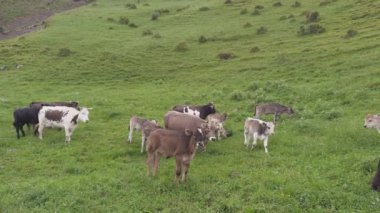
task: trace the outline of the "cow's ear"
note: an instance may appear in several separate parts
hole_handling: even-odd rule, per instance
[[[188,136],[190,136],[194,133],[189,129],[185,129],[185,134]]]

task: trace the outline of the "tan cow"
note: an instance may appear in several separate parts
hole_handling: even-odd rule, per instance
[[[199,146],[203,147],[204,145],[205,136],[200,128],[194,131],[187,129],[184,131],[161,129],[157,129],[152,132],[148,138],[147,151],[148,155],[146,163],[147,163],[147,175],[150,176],[151,172],[155,176],[157,172],[159,163],[160,156],[169,157],[176,157],[176,172],[175,179],[176,183],[182,182],[186,180],[190,163],[194,156],[196,152],[196,148]]]
[[[268,139],[269,135],[274,134],[274,128],[275,126],[273,122],[267,122],[257,119],[251,118],[247,118],[244,125],[244,143],[248,148],[250,139],[253,138],[253,142],[252,144],[251,151],[256,145],[256,143],[257,139],[262,140],[264,143],[265,152],[268,153],[268,148],[267,150],[268,143]]]
[[[214,113],[209,115],[206,118],[206,120],[210,125],[215,127],[216,135],[217,140],[220,140],[221,138],[225,138],[228,136],[224,127],[224,123],[227,118],[227,113],[219,114],[221,113]]]
[[[364,126],[366,128],[375,128],[380,134],[380,116],[379,114],[375,115],[368,114],[365,119]]]

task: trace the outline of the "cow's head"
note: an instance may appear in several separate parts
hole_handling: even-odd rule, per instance
[[[374,128],[378,129],[380,126],[380,116],[378,115],[374,115],[368,114],[365,119],[364,126],[364,128]]]
[[[194,131],[189,130],[191,129],[185,129],[185,134],[189,136],[192,136],[194,141],[196,142],[196,148],[198,148],[204,150],[205,150],[206,144],[205,145],[206,136],[201,128],[198,128]]]
[[[79,112],[77,120],[83,122],[88,122],[89,120],[89,108],[84,107],[82,108],[81,108],[80,112]]]
[[[210,123],[206,123],[202,124],[201,128],[205,135],[207,140],[210,141],[215,141],[216,139],[216,130],[217,130],[215,126]]]
[[[266,131],[265,129],[265,134],[268,135],[274,134],[274,132],[275,124],[272,122],[263,122],[264,127],[265,125]]]

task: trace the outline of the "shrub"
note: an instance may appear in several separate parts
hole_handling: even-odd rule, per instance
[[[349,29],[344,37],[345,38],[347,39],[352,37],[356,36],[358,32],[355,30]]]
[[[127,5],[126,3],[126,7],[129,9],[137,9],[137,6],[134,4],[128,3]]]
[[[265,34],[267,31],[268,30],[264,27],[262,26],[256,30],[256,33],[259,34]]]
[[[301,3],[300,3],[297,1],[295,1],[294,4],[291,5],[291,7],[301,7]]]
[[[128,26],[132,28],[137,28],[139,26],[134,23],[130,23]]]
[[[319,19],[319,14],[316,10],[315,12],[306,12],[306,22],[309,23],[314,22],[318,22],[320,18]]]
[[[257,81],[253,81],[249,86],[248,89],[254,91],[255,91],[260,88],[259,83]]]
[[[255,46],[256,47],[251,48],[250,52],[252,53],[259,52],[260,51],[259,47]]]
[[[205,36],[201,35],[198,40],[199,43],[203,43],[207,42],[207,38]]]
[[[202,6],[204,7],[199,8],[199,11],[206,11],[210,10],[210,8],[206,6]]]
[[[251,15],[256,16],[261,14],[261,11],[257,9],[255,9],[251,14]]]
[[[248,22],[244,24],[243,27],[246,28],[252,27],[252,24]]]
[[[153,34],[153,32],[151,30],[147,29],[143,31],[142,36],[154,35]]]
[[[224,4],[232,4],[232,0],[225,0]]]
[[[260,10],[264,9],[264,6],[260,5],[258,5],[254,7],[256,8],[254,9]]]
[[[279,7],[283,6],[281,2],[277,2],[272,5],[275,7]]]
[[[235,57],[234,54],[230,53],[219,53],[218,56],[219,59],[223,60],[227,60],[231,59]]]
[[[240,13],[242,15],[247,14],[248,13],[248,9],[246,8],[245,8],[241,10]]]
[[[188,50],[188,46],[187,46],[186,42],[181,42],[177,44],[175,48],[176,51],[183,52]]]
[[[151,20],[157,20],[160,15],[160,13],[158,12],[154,12],[151,16]]]
[[[59,48],[58,56],[62,57],[66,57],[71,55],[73,53],[70,49],[66,48],[61,48],[60,50]]]
[[[119,18],[119,23],[122,24],[128,25],[129,23],[129,19],[126,17],[123,16]]]
[[[153,38],[161,38],[161,35],[159,33],[155,33],[153,36]]]
[[[116,21],[114,19],[114,18],[109,17],[108,19],[107,17],[107,21],[112,22]]]
[[[242,101],[244,99],[244,95],[243,92],[235,90],[236,91],[233,91],[230,95],[230,99],[236,101]]]
[[[306,26],[301,26],[299,31],[298,34],[301,35],[306,35],[317,34],[324,33],[326,31],[325,28],[318,24],[311,24],[309,25],[305,27]]]

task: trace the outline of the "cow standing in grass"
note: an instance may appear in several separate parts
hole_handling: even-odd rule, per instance
[[[194,131],[187,129],[184,131],[160,129],[152,131],[148,139],[147,151],[148,155],[146,163],[147,163],[147,175],[150,176],[151,174],[156,175],[158,169],[160,156],[169,157],[175,157],[176,163],[175,182],[177,183],[186,181],[191,160],[192,160],[196,152],[197,146],[203,147],[204,145],[205,136],[200,128]]]
[[[23,127],[25,124],[30,125],[34,125],[38,124],[38,114],[40,110],[40,108],[38,107],[28,107],[24,108],[16,109],[13,114],[14,118],[13,126],[15,127],[18,140],[20,137],[20,131],[21,131],[23,138],[25,135],[25,131],[24,133]]]
[[[136,116],[132,116],[129,123],[129,127],[128,142],[131,143],[132,143],[133,133],[135,131],[141,131],[142,138],[141,139],[141,152],[143,152],[146,141],[151,131],[158,128],[162,128],[161,127],[155,120],[150,120],[142,118],[140,118]]]
[[[274,118],[273,122],[276,123],[276,122],[280,117],[280,115],[286,113],[290,115],[294,114],[294,110],[292,108],[276,103],[267,103],[265,104],[261,104],[256,106],[255,111],[255,118],[260,119],[260,116],[266,114],[274,114]]]
[[[365,119],[364,126],[364,128],[375,128],[380,134],[380,116],[379,114],[375,115],[368,114]]]
[[[247,118],[244,125],[244,143],[248,148],[249,144],[249,142],[253,137],[253,141],[252,145],[251,150],[256,146],[256,142],[258,139],[263,141],[266,154],[267,152],[268,154],[268,149],[267,148],[269,135],[274,134],[274,128],[275,126],[273,122],[267,122],[257,119],[251,118]]]
[[[80,111],[76,109],[71,107],[61,106],[43,106],[38,115],[39,122],[38,127],[39,138],[42,140],[42,136],[43,130],[46,127],[60,128],[64,128],[65,132],[65,142],[70,143],[72,134],[75,129],[80,121],[83,122],[89,122],[89,108],[82,107]]]

